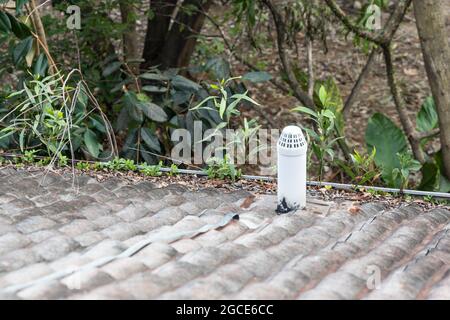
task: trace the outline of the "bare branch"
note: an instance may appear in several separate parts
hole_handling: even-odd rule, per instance
[[[311,38],[307,35],[305,40],[306,42],[307,55],[308,75],[308,96],[312,99],[313,99],[314,91],[315,75],[314,75],[313,54],[313,44]]]
[[[383,52],[386,64],[386,70],[388,82],[394,101],[398,115],[399,115],[400,121],[410,143],[415,158],[421,163],[425,163],[425,157],[422,149],[420,143],[420,141],[416,139],[416,134],[415,129],[407,113],[405,103],[401,93],[399,90],[395,77],[395,71],[393,63],[393,59],[391,50],[390,46],[383,46]]]
[[[269,10],[274,20],[277,36],[278,53],[280,58],[283,69],[286,74],[288,83],[292,90],[295,97],[302,103],[306,106],[312,109],[315,109],[315,105],[312,99],[308,95],[308,93],[304,92],[301,88],[301,86],[296,77],[291,66],[291,64],[284,46],[285,46],[285,41],[287,36],[284,22],[282,17],[278,10],[271,0],[262,0]]]
[[[231,44],[227,38],[220,25],[214,18],[207,13],[203,12],[206,18],[212,23],[219,33],[223,41],[231,56],[232,56],[241,63],[250,69],[254,71],[261,71],[261,69],[256,66],[243,57],[238,54],[234,49],[234,45]],[[274,78],[273,77],[270,81],[273,85],[285,93],[289,93],[289,89],[281,82]]]
[[[362,85],[369,73],[376,59],[375,59],[378,53],[378,49],[374,48],[370,54],[366,63],[364,67],[359,75],[357,80],[352,89],[352,90],[345,103],[343,109],[344,116],[347,116],[351,108],[357,99],[358,99],[360,91],[362,87]]]
[[[440,130],[439,127],[428,132],[420,132],[416,133],[415,138],[418,140],[426,139],[427,138],[431,138],[440,134]]]
[[[385,27],[381,33],[381,40],[383,44],[389,44],[392,40],[400,25],[404,19],[408,9],[411,6],[412,0],[400,0],[397,4],[393,12],[389,18],[387,22]]]
[[[387,79],[400,121],[410,144],[415,158],[421,163],[425,163],[425,156],[420,143],[420,139],[407,113],[404,99],[399,89],[396,81],[391,48],[391,42],[407,11],[413,0],[399,0],[394,10],[384,28],[379,34],[375,36],[367,32],[352,24],[343,11],[339,7],[334,0],[324,0],[333,12],[349,30],[362,37],[378,45],[382,48],[386,66]],[[358,91],[361,84],[357,83],[366,76],[364,74],[368,70],[363,71],[355,86],[351,96],[349,97],[351,105],[354,94]]]
[[[324,0],[333,13],[347,28],[349,30],[360,37],[370,41],[380,46],[382,43],[380,40],[380,35],[369,31],[365,29],[361,28],[352,22],[350,20],[346,14],[334,0]]]
[[[275,23],[277,38],[278,52],[284,71],[287,77],[287,81],[292,90],[295,97],[304,105],[312,109],[316,109],[315,103],[308,93],[302,90],[301,86],[295,75],[286,51],[284,46],[287,38],[286,30],[283,18],[278,10],[271,0],[262,0],[262,1],[270,11]],[[346,159],[350,160],[350,149],[344,139],[339,139],[338,143]],[[342,137],[343,135],[337,127],[335,131],[336,137]]]
[[[328,6],[337,18],[352,32],[360,37],[370,41],[375,44],[380,46],[389,44],[401,23],[408,9],[411,4],[412,0],[399,0],[393,12],[390,16],[384,28],[380,31],[376,32],[372,32],[363,28],[362,28],[351,22],[347,15],[345,13],[334,0],[324,0]]]
[[[123,24],[126,25],[126,29],[123,34],[123,39],[122,39],[124,58],[125,65],[127,69],[130,73],[134,80],[134,85],[136,90],[140,91],[140,85],[139,80],[137,76],[140,73],[139,62],[130,62],[135,61],[139,58],[139,52],[136,40],[138,36],[137,29],[136,19],[134,18],[135,10],[133,6],[126,0],[119,0],[119,6],[121,14],[121,19]]]

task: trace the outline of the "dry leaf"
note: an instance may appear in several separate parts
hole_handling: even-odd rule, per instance
[[[407,68],[409,69],[404,69],[404,71],[405,75],[410,76],[414,76],[418,75],[418,73],[417,69]]]
[[[251,195],[246,198],[245,199],[241,205],[240,207],[244,209],[245,209],[249,208],[252,203],[254,202],[255,198],[255,196],[253,195]]]
[[[359,206],[355,206],[355,205],[351,207],[348,210],[350,214],[355,215],[361,211],[361,208]]]

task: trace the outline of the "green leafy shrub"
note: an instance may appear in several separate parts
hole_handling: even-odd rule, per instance
[[[421,190],[445,192],[450,192],[450,182],[444,175],[444,166],[442,156],[442,152],[438,151],[429,158],[425,164],[424,163],[421,170],[422,176],[422,180],[418,188]],[[433,97],[428,97],[423,104],[416,117],[417,130],[420,132],[429,132],[437,128],[439,124],[438,120],[438,116],[435,103]],[[433,140],[433,137],[427,137],[422,140],[422,146],[424,147],[428,142]]]
[[[433,191],[450,192],[450,183],[442,173],[443,169],[442,157],[439,152],[429,156],[425,164],[420,165],[417,161],[413,160],[408,149],[407,139],[403,131],[399,128],[386,116],[376,112],[369,120],[365,138],[369,150],[376,148],[377,152],[375,158],[375,162],[378,167],[382,168],[382,179],[388,186],[392,187],[405,188],[409,183],[409,177],[411,173],[421,169],[422,179],[418,187],[419,189]],[[416,117],[416,124],[418,132],[429,132],[438,127],[438,117],[435,104],[433,98],[429,97],[423,103]],[[424,148],[428,142],[432,140],[432,137],[426,137],[421,140],[421,147]]]
[[[334,147],[339,139],[343,139],[340,137],[334,138],[336,130],[336,114],[332,111],[334,104],[330,103],[331,99],[330,95],[326,90],[324,86],[321,86],[319,92],[319,98],[323,108],[317,112],[302,106],[295,108],[291,111],[305,113],[315,123],[317,132],[315,130],[305,127],[303,127],[307,134],[310,140],[310,146],[313,154],[317,157],[319,164],[318,176],[320,181],[323,179],[323,171],[326,161],[326,157],[328,157],[330,162],[333,162],[335,156]]]
[[[24,153],[23,158],[22,158],[25,163],[32,164],[36,161],[36,156],[37,150],[26,150]]]
[[[380,171],[376,165],[374,160],[376,155],[376,148],[373,148],[371,154],[368,155],[362,154],[355,150],[351,157],[351,163],[349,164],[341,160],[337,160],[337,163],[350,178],[353,183],[359,185],[363,185],[367,184],[372,185],[377,182],[381,175]]]
[[[78,162],[77,162],[75,166],[77,168],[75,169],[82,170],[82,171],[89,170],[91,168],[90,164],[88,162],[80,161]]]
[[[369,120],[365,137],[369,152],[374,148],[376,149],[375,162],[378,167],[382,168],[382,178],[391,187],[400,187],[400,181],[392,175],[395,168],[400,168],[400,160],[397,154],[406,152],[407,148],[407,143],[406,138],[402,130],[395,125],[389,118],[380,113],[375,113]]]
[[[215,112],[219,117],[220,121],[215,127],[213,132],[204,138],[199,142],[206,142],[217,136],[222,135],[225,128],[231,128],[232,123],[236,123],[238,118],[241,114],[239,110],[240,105],[244,103],[253,106],[260,106],[257,102],[248,95],[248,91],[233,94],[232,84],[234,80],[242,78],[236,77],[223,80],[215,84],[211,84],[210,87],[213,91],[214,95],[209,96],[194,107],[190,111],[199,113],[206,112]],[[245,117],[240,125],[237,127],[232,137],[225,146],[215,151],[223,153],[228,156],[236,151],[236,154],[244,155],[248,158],[262,148],[259,142],[257,133],[260,128],[255,118],[249,121]],[[249,150],[250,145],[249,143],[252,138],[255,143],[252,150]]]
[[[0,144],[9,149],[19,149],[23,151],[29,149],[38,150],[40,155],[58,158],[65,153],[74,153],[76,157],[86,156],[98,158],[103,147],[103,140],[108,130],[108,120],[103,117],[100,109],[94,106],[89,107],[89,92],[81,82],[76,83],[75,87],[71,87],[66,83],[71,79],[58,75],[43,78],[37,77],[23,83],[23,89],[15,92],[8,96],[8,104],[0,112]]]
[[[148,163],[157,163],[157,155],[166,153],[170,143],[170,134],[174,128],[185,128],[189,130],[193,139],[193,133],[194,121],[202,121],[203,130],[214,128],[218,131],[229,125],[232,117],[240,115],[239,109],[243,103],[257,103],[252,100],[237,81],[240,77],[220,81],[217,85],[203,86],[192,81],[180,75],[174,69],[161,72],[155,69],[151,69],[138,76],[143,83],[141,92],[126,91],[120,100],[119,113],[116,122],[116,131],[126,131],[126,137],[121,153],[122,157],[137,160],[141,158]],[[205,70],[214,66],[204,66]]]
[[[113,171],[136,171],[138,167],[137,166],[134,162],[134,160],[128,159],[119,158],[115,158],[112,160],[104,163],[100,163],[100,167]]]
[[[44,157],[40,159],[37,163],[38,166],[46,166],[50,164],[51,160],[51,158],[49,157]]]
[[[59,155],[58,160],[58,166],[60,167],[64,167],[68,165],[68,161],[69,161],[68,157],[64,155]]]
[[[192,129],[194,120],[202,121],[204,130],[216,127],[222,120],[217,109],[191,110],[193,106],[210,96],[213,89],[190,80],[180,74],[183,70],[169,69],[161,72],[155,68],[143,69],[141,74],[133,74],[125,58],[114,52],[114,41],[121,41],[127,28],[127,24],[119,24],[109,17],[111,12],[119,8],[119,1],[104,1],[96,2],[81,0],[76,2],[83,13],[83,28],[75,33],[67,32],[66,19],[41,10],[42,21],[49,40],[51,54],[55,57],[64,56],[64,64],[58,64],[62,75],[71,73],[75,66],[84,72],[72,76],[76,79],[63,85],[58,81],[49,86],[45,83],[49,78],[49,62],[46,54],[37,54],[36,43],[29,27],[20,20],[28,13],[16,10],[16,17],[0,8],[1,21],[8,21],[1,26],[0,41],[11,42],[11,55],[15,63],[15,70],[21,70],[25,76],[20,79],[17,89],[11,90],[17,93],[16,97],[9,96],[6,105],[0,100],[0,119],[7,114],[9,118],[0,120],[0,130],[10,128],[0,133],[0,147],[7,149],[16,149],[21,143],[22,151],[30,147],[38,150],[38,155],[56,158],[60,153],[67,156],[74,151],[75,159],[108,160],[115,156],[153,164],[158,163],[158,155],[167,154],[172,145],[170,138],[173,129],[180,128]],[[190,68],[189,72],[207,74],[213,79],[226,79],[230,77],[230,64],[221,57],[208,58],[197,66]],[[225,92],[231,97],[246,92],[245,86],[237,81],[230,81]],[[269,80],[271,75],[261,72],[245,74],[243,81],[260,82]],[[68,2],[55,0],[51,2],[55,9],[65,13]],[[34,93],[39,84],[42,91],[39,98],[35,96],[36,104],[28,93]],[[33,129],[36,113],[40,118],[41,125]],[[19,123],[13,120],[21,117],[29,120]],[[218,43],[223,48],[217,48],[215,54],[222,54],[224,47]],[[140,6],[139,1],[131,0],[131,5]],[[89,92],[95,92],[96,104],[93,100]],[[23,115],[19,109],[26,106],[27,110]],[[67,99],[60,99],[65,91]],[[113,141],[118,136],[119,146]],[[104,122],[109,119],[114,126]],[[20,105],[16,112],[9,112]],[[0,63],[6,55],[0,55]],[[20,1],[21,7],[27,1]],[[47,100],[41,104],[41,97]],[[91,112],[95,105],[97,112]],[[239,107],[235,102],[236,113]],[[81,81],[85,87],[80,88]],[[87,82],[91,90],[87,90]],[[101,109],[105,114],[99,114]]]
[[[238,109],[239,104],[243,101],[246,101],[254,105],[260,106],[259,104],[248,96],[248,91],[242,94],[241,93],[237,93],[230,96],[227,88],[231,82],[237,79],[239,79],[242,77],[238,77],[220,81],[217,85],[216,83],[209,86],[219,94],[217,95],[213,95],[208,97],[202,101],[195,107],[190,110],[196,110],[202,108],[207,111],[212,105],[207,103],[212,101],[213,110],[219,111],[218,112],[221,120],[224,121],[221,123],[228,126],[232,118],[232,117],[241,115]],[[206,107],[202,106],[206,105]]]
[[[159,164],[155,165],[149,165],[145,163],[141,164],[138,168],[140,173],[144,174],[146,176],[154,177],[163,175],[162,174],[161,170],[162,166],[162,161],[160,161]]]
[[[436,110],[436,106],[433,97],[427,97],[417,114],[416,118],[417,130],[420,132],[429,132],[438,127],[439,123],[438,115]]]
[[[215,158],[217,157],[210,158],[207,162],[207,167],[205,171],[210,179],[224,179],[228,178],[234,181],[242,176],[242,173],[240,169],[236,169],[235,165],[231,162],[227,155],[223,159]]]
[[[411,173],[416,172],[420,170],[422,166],[418,161],[413,159],[412,155],[409,153],[397,153],[397,157],[399,158],[400,168],[394,168],[392,174],[394,180],[399,178],[401,182],[400,187],[401,189],[405,189],[408,187],[410,175]]]
[[[179,169],[177,165],[175,164],[171,164],[170,169],[170,171],[168,173],[169,176],[175,176],[179,174]]]

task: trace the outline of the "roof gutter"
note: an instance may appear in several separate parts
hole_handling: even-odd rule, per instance
[[[429,197],[446,199],[450,199],[450,193],[434,192],[428,191],[412,190],[406,189],[402,190],[394,188],[379,187],[373,186],[364,186],[351,184],[347,184],[327,182],[307,181],[307,186],[328,186],[338,190],[343,190],[354,191],[358,189],[363,189],[376,191],[394,194],[401,194],[414,196],[421,197]],[[247,180],[270,181],[276,181],[275,177],[264,176],[246,175],[242,175],[242,178]],[[200,170],[180,169],[177,171],[182,174],[189,174],[203,176],[207,176],[206,172]],[[21,155],[10,154],[8,153],[0,153],[0,156],[11,157],[16,157]],[[163,172],[169,172],[172,170],[169,168],[161,168],[160,171]],[[77,160],[74,160],[75,163],[81,161]]]
[[[314,186],[321,187],[328,186],[338,190],[343,190],[354,191],[360,189],[370,190],[394,194],[401,194],[422,197],[426,197],[441,198],[450,199],[450,193],[437,192],[414,190],[406,189],[402,190],[394,188],[379,187],[373,186],[368,186],[349,184],[327,182],[307,181],[307,186]],[[274,177],[265,176],[247,175],[242,175],[242,178],[247,180],[270,181],[275,181],[278,180]],[[202,176],[208,175],[204,171],[197,170],[179,169],[178,172],[184,174],[192,174]],[[161,168],[161,172],[170,172],[170,168]]]

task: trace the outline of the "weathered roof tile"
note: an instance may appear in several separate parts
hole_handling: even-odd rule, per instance
[[[252,195],[246,191],[226,193],[214,188],[192,191],[181,185],[158,186],[145,180],[134,184],[115,178],[100,182],[86,176],[75,177],[78,184],[74,190],[72,176],[24,172],[8,168],[0,170],[0,297],[32,299],[60,298],[79,299],[181,299],[224,299],[237,298],[278,299],[323,299],[396,298],[400,299],[449,298],[450,232],[450,211],[442,208],[426,211],[414,204],[391,208],[382,203],[362,204],[357,212],[352,214],[347,210],[355,204],[344,201],[326,201],[309,197],[307,209],[280,216],[274,212],[276,197],[267,195]],[[118,257],[128,249],[132,256]],[[236,214],[240,220],[224,220]],[[372,284],[379,286],[373,291]]]

